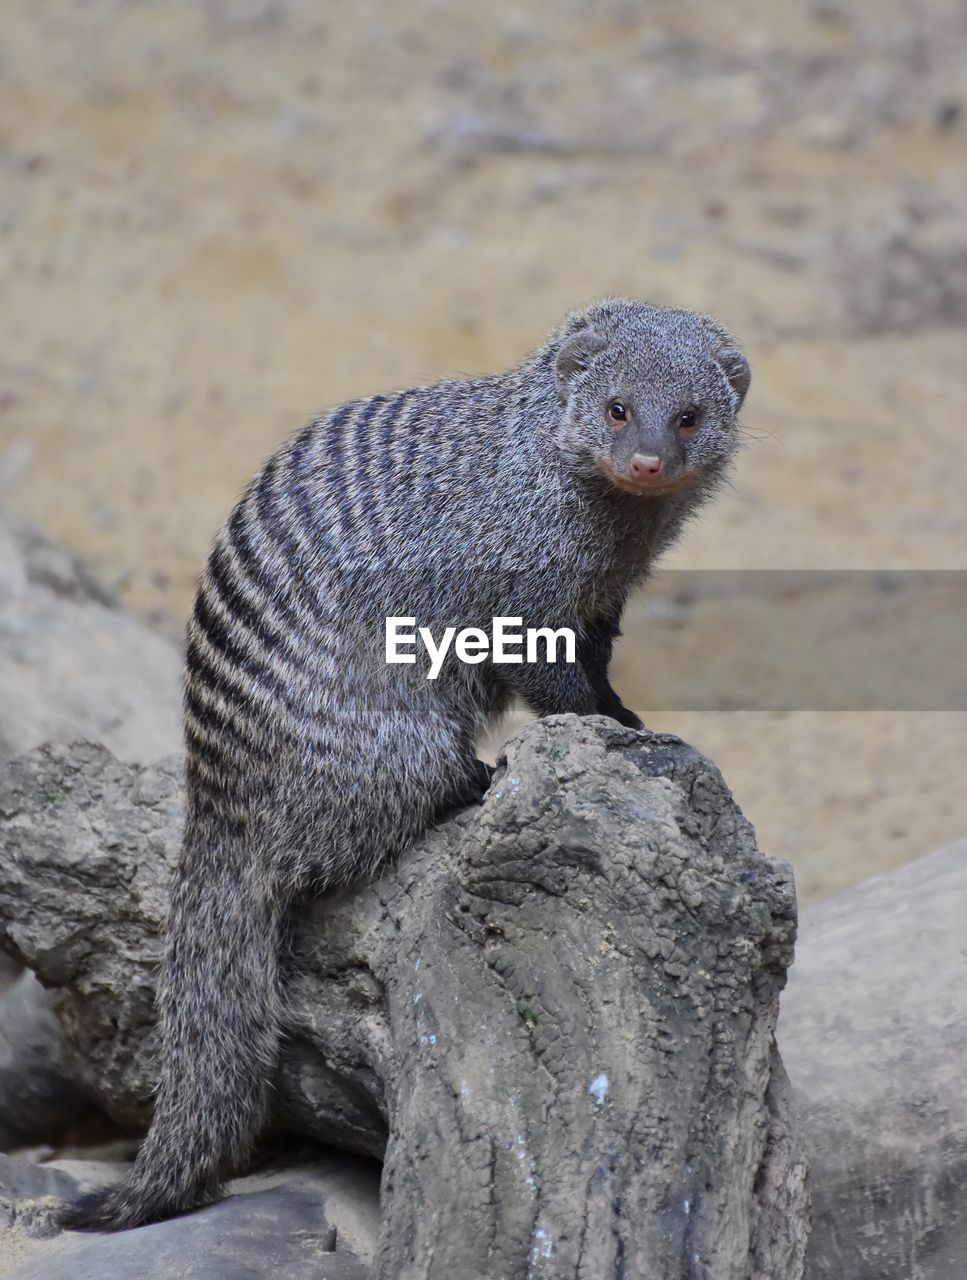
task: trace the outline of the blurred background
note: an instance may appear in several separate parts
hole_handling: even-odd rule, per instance
[[[177,639],[207,543],[247,478],[281,439],[319,409],[349,396],[513,364],[571,308],[610,292],[713,311],[739,336],[755,372],[744,420],[748,442],[731,487],[666,560],[672,569],[967,569],[967,12],[960,0],[694,3],[564,0],[536,5],[439,0],[329,5],[307,0],[5,0],[0,55],[0,138],[3,166],[0,269],[6,322],[0,361],[0,506],[53,534],[89,563],[131,611]],[[617,661],[617,686],[651,726],[680,733],[717,760],[768,851],[792,860],[806,901],[914,857],[967,832],[967,714],[954,711],[741,710],[726,690],[711,690],[702,710],[665,710],[650,652],[668,655],[697,680],[722,636],[699,598],[686,616],[642,601],[633,611]]]

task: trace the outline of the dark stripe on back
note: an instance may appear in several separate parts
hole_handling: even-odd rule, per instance
[[[302,567],[305,557],[298,543],[286,530],[290,516],[278,508],[276,483],[278,466],[278,455],[266,464],[255,491],[255,504],[260,532],[277,548],[287,565],[289,583],[313,620],[319,615],[319,598],[309,587]]]
[[[209,580],[233,619],[238,619],[247,630],[255,636],[267,651],[278,653],[298,664],[299,656],[294,650],[288,636],[271,627],[259,611],[257,603],[245,593],[227,560],[224,548],[216,544],[209,558]]]
[[[221,739],[240,744],[249,755],[266,763],[275,759],[273,752],[251,732],[250,726],[244,721],[228,717],[217,707],[201,698],[196,690],[189,685],[186,689],[184,699],[186,710],[200,727],[215,734]],[[292,737],[288,732],[275,729],[275,736]]]
[[[327,487],[326,492],[319,496],[338,518],[340,526],[345,527],[349,506],[346,490],[346,480],[343,429],[351,419],[354,411],[359,409],[359,401],[351,401],[339,407],[320,428],[321,444],[326,452],[325,478]],[[324,544],[331,544],[331,529],[320,522],[303,475],[295,476],[297,499],[305,527],[323,539]]]
[[[215,692],[229,705],[249,716],[255,708],[249,694],[225,677],[210,660],[193,638],[189,637],[186,650],[186,668],[190,679]]]
[[[367,525],[370,545],[377,550],[385,544],[387,531],[394,534],[398,529],[402,513],[396,498],[398,479],[391,454],[394,431],[406,407],[417,393],[412,390],[406,390],[386,401],[378,419],[358,442],[357,467],[363,471],[357,486],[361,496],[361,506]]]
[[[411,429],[408,436],[404,455],[405,469],[412,481],[412,474],[419,447],[422,432],[418,429]],[[412,424],[413,428],[417,428],[420,423],[425,422],[425,413],[415,417]]]
[[[278,464],[278,456],[273,456],[266,463],[259,477],[255,492],[256,509],[263,526],[270,526],[273,508],[275,474]]]
[[[383,476],[392,496],[389,501],[383,500],[374,505],[374,519],[378,526],[380,548],[396,543],[407,535],[409,486],[407,470],[403,456],[410,437],[409,427],[420,418],[421,391],[406,391],[381,418],[379,432],[382,442],[382,453]]]
[[[258,556],[249,538],[246,510],[243,504],[239,504],[234,510],[226,528],[227,539],[247,580],[268,599],[273,609],[283,620],[292,635],[301,635],[304,626],[284,597],[283,585]]]
[[[354,425],[352,469],[353,493],[357,496],[360,508],[370,529],[376,500],[376,487],[372,481],[374,460],[372,447],[378,440],[378,433],[372,429],[373,420],[380,408],[387,403],[387,397],[378,394],[370,399]]]
[[[398,394],[390,403],[386,411],[381,415],[379,434],[384,449],[389,450],[393,440],[393,429],[399,421],[402,409],[404,405],[408,406],[419,393],[416,389],[408,389]]]
[[[210,609],[203,590],[196,598],[193,618],[215,651],[223,655],[227,662],[255,682],[264,686],[267,691],[286,707],[292,709],[288,692],[272,671],[241,647],[220,618]]]

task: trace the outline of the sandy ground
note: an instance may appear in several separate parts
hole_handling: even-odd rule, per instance
[[[967,318],[967,22],[957,0],[730,4],[570,0],[546,5],[419,0],[334,7],[298,0],[7,2],[0,20],[0,135],[3,181],[0,270],[6,323],[0,362],[0,501],[80,550],[135,610],[176,635],[209,537],[245,480],[279,439],[321,406],[358,393],[510,364],[569,308],[610,291],[713,310],[742,337],[756,373],[744,420],[749,442],[731,489],[668,560],[671,566],[727,569],[964,568],[967,561],[964,322]],[[649,713],[649,618],[638,613],[618,660],[620,687],[655,726],[679,731],[716,757],[768,849],[793,860],[806,899],[906,860],[967,832],[967,714],[951,711],[713,710]],[[685,660],[701,673],[722,637],[697,608]],[[711,707],[735,706],[726,689]]]

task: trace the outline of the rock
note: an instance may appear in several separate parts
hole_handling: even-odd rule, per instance
[[[275,1094],[277,1124],[359,1151],[385,1155],[383,1223],[374,1279],[473,1276],[474,1280],[565,1279],[585,1274],[692,1275],[697,1264],[728,1280],[800,1276],[806,1231],[805,1172],[772,1033],[796,924],[789,868],[764,858],[714,767],[678,739],[629,731],[606,719],[564,716],[533,723],[506,746],[486,802],[434,830],[377,882],[330,895],[307,906],[296,929],[297,974],[288,991],[290,1015]],[[117,1120],[146,1123],[156,1062],[152,1000],[166,877],[177,848],[181,800],[175,763],[126,766],[100,746],[41,747],[9,764],[0,783],[0,940],[52,987],[55,1009],[91,1088]]]
[[[68,1128],[93,1109],[92,1103],[77,1084],[76,1069],[45,991],[31,972],[27,971],[0,998],[0,1150],[5,1151],[27,1144],[57,1142]]]
[[[9,764],[0,785],[0,883],[4,900],[0,943],[22,960],[29,953],[36,971],[52,992],[52,1001],[73,1048],[77,1071],[120,1124],[135,1127],[145,1122],[152,1083],[150,1061],[153,1045],[142,1040],[153,1024],[154,969],[160,957],[157,935],[167,895],[168,860],[176,856],[180,825],[180,765],[174,760],[145,768],[122,765],[103,748],[51,746],[40,749]],[[116,982],[117,1003],[107,1012],[98,997],[98,982]],[[40,856],[46,871],[30,882],[39,865],[22,859],[25,840]],[[21,810],[21,797],[29,791],[38,805],[32,816]],[[119,1077],[118,1091],[103,1090],[104,1075]],[[82,900],[73,896],[79,878],[89,884]],[[110,1017],[120,1018],[121,1036],[116,1043]],[[65,999],[65,984],[77,980],[73,999]],[[65,822],[75,829],[65,843],[63,839]],[[127,1093],[138,1097],[139,1105],[126,1104]]]
[[[846,1277],[855,1280],[949,1280],[964,1274],[967,1257],[967,1091],[964,1086],[967,1038],[967,840],[833,897],[804,911],[797,957],[784,1000],[778,1035],[796,1097],[812,1169],[813,1225],[806,1270],[809,1280]]]
[[[22,967],[15,962],[11,957],[0,951],[0,994],[6,993],[14,984],[22,971]]]
[[[74,1194],[78,1184],[65,1173],[53,1168],[0,1154],[0,1223],[9,1228],[15,1224],[29,1235],[49,1235],[49,1211],[63,1196]]]
[[[179,750],[181,735],[178,715],[180,663],[177,647],[117,608],[111,596],[75,558],[54,543],[17,522],[0,520],[0,708],[0,761],[47,740],[68,740],[87,736],[100,740],[123,759],[149,760]]]
[[[82,1166],[36,1166],[0,1156],[0,1211],[13,1228],[19,1260],[6,1280],[126,1280],[135,1275],[142,1280],[246,1280],[278,1275],[286,1280],[366,1280],[369,1271],[362,1255],[342,1242],[341,1221],[346,1221],[367,1256],[375,1243],[360,1226],[368,1210],[370,1220],[378,1214],[378,1179],[374,1170],[317,1152],[309,1162],[235,1180],[230,1198],[185,1217],[114,1235],[65,1234],[51,1241],[51,1208],[90,1185]],[[349,1214],[343,1202],[348,1188],[357,1208]]]

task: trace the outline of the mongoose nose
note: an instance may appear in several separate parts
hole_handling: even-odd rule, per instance
[[[661,475],[663,467],[663,461],[659,456],[635,454],[632,458],[630,464],[630,473],[635,480],[655,480]]]

